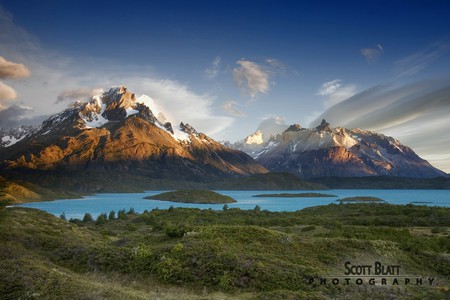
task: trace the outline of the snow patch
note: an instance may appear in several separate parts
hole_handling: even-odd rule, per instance
[[[127,110],[126,108],[126,117],[128,117],[135,114],[139,113],[139,111],[132,108],[128,108]]]
[[[97,103],[101,103],[101,111],[92,115],[92,120],[86,119],[85,117],[81,116],[81,117],[84,121],[86,125],[86,128],[98,128],[103,126],[109,122],[109,120],[103,117],[102,114],[105,110],[106,109],[106,105],[105,104],[101,102],[100,98],[98,96],[94,96],[93,98]]]
[[[15,144],[24,138],[27,135],[23,135],[23,136],[17,139],[13,136],[6,136],[2,137],[2,143],[5,143],[5,147],[7,147],[11,146]]]

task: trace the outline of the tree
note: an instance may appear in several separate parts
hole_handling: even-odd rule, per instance
[[[126,220],[126,213],[125,209],[121,209],[123,210],[119,210],[118,213],[118,219],[125,220]]]
[[[60,215],[60,219],[65,220],[63,221],[67,221],[67,219],[64,212]]]
[[[89,213],[85,213],[85,214],[83,218],[83,222],[93,222],[93,218],[91,214]]]
[[[107,219],[107,217],[106,213],[102,213],[97,217],[96,222],[96,224],[99,225],[106,223]]]
[[[114,220],[115,218],[115,211],[111,210],[113,211],[110,211],[108,218],[110,220]]]

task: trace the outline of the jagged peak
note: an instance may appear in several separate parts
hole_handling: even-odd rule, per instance
[[[181,130],[182,131],[188,134],[197,135],[198,133],[190,124],[181,122],[179,126]]]
[[[330,124],[324,119],[322,119],[321,124],[315,128],[315,130],[320,132],[322,131],[326,132],[330,132],[331,134],[332,130]]]
[[[290,125],[284,132],[295,131],[299,131],[303,129],[301,125],[299,124],[292,124],[294,125]]]

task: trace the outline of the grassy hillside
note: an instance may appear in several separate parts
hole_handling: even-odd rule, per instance
[[[15,204],[27,202],[46,201],[58,199],[63,198],[78,198],[82,195],[79,193],[63,191],[57,189],[51,189],[45,188],[41,186],[20,180],[8,180],[0,176],[0,203],[4,203]]]
[[[220,211],[180,208],[173,208],[136,214],[131,209],[128,213],[110,214],[111,220],[105,216],[89,222],[74,220],[67,222],[40,211],[22,208],[0,208],[0,294],[2,299],[32,298],[101,299],[301,299],[361,298],[382,299],[419,299],[428,298],[443,299],[450,296],[450,238],[450,209],[412,206],[396,206],[384,204],[346,204],[316,207],[290,213],[262,211],[257,207],[253,210],[226,209]],[[345,261],[370,264],[376,261],[400,265],[403,275],[435,276],[437,284],[433,286],[326,285],[309,284],[310,276],[324,276],[343,273]]]

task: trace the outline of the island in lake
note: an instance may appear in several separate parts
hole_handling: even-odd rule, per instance
[[[339,197],[337,196],[332,194],[314,193],[279,193],[277,194],[261,194],[253,195],[253,197],[271,197],[288,198],[307,197]]]
[[[384,200],[376,197],[362,196],[357,196],[353,197],[349,197],[336,200],[341,203],[349,203],[354,202],[363,203],[383,203],[386,201]]]
[[[166,192],[151,196],[144,197],[144,199],[148,199],[165,201],[169,201],[185,203],[210,204],[220,204],[237,202],[236,200],[228,196],[223,195],[212,191],[206,190],[178,190],[176,191]]]

